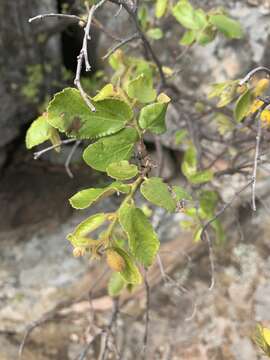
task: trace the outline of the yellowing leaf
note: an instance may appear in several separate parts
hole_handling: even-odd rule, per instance
[[[168,0],[157,0],[156,3],[155,12],[155,16],[158,18],[160,18],[164,16],[166,12],[168,3]]]
[[[171,98],[164,93],[160,93],[157,98],[157,101],[160,103],[166,104],[170,102],[171,100]]]
[[[47,121],[47,115],[45,114],[36,119],[31,125],[27,132],[26,137],[26,145],[27,149],[31,149],[31,148],[40,144],[52,138],[52,135],[54,135],[54,131],[56,131]]]
[[[82,190],[73,195],[69,200],[70,203],[73,208],[78,209],[84,209],[90,206],[94,203],[100,200],[117,192],[122,193],[128,193],[130,189],[131,188],[127,185],[120,182],[114,182],[108,186],[104,188],[91,188]]]
[[[152,80],[148,77],[143,74],[142,74],[135,78],[136,79],[130,81],[127,87],[127,93],[130,98],[133,98],[137,100],[142,103],[148,103],[154,101],[156,97],[156,91],[153,87]]]
[[[255,97],[261,96],[268,88],[270,83],[269,79],[260,79],[256,85],[253,91]]]
[[[264,126],[269,127],[270,125],[270,110],[268,109],[266,109],[262,111],[261,116],[261,120]]]
[[[264,327],[263,330],[263,335],[264,339],[268,346],[270,346],[270,329]]]
[[[112,84],[108,84],[104,86],[93,99],[95,102],[103,100],[107,98],[115,97],[117,95]]]
[[[252,114],[259,110],[264,103],[262,103],[264,102],[258,99],[255,99],[252,103],[250,107],[249,113]]]
[[[129,247],[132,253],[139,262],[146,267],[150,266],[153,262],[158,251],[159,247],[159,241],[155,232],[151,224],[147,218],[142,211],[142,210],[131,205],[127,204],[121,206],[119,216],[120,223],[123,229],[127,234],[129,241]]]

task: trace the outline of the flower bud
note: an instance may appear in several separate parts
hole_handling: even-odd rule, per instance
[[[85,255],[85,249],[84,249],[80,247],[75,247],[73,250],[73,256],[76,257],[80,257],[84,255]]]

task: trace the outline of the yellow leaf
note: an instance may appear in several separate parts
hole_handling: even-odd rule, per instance
[[[270,110],[268,109],[266,109],[262,111],[261,116],[261,120],[264,126],[265,126],[269,127],[270,125]]]
[[[252,103],[250,107],[249,114],[253,114],[258,110],[259,110],[264,103],[263,102],[263,101],[256,99],[252,102]]]
[[[163,66],[162,69],[165,75],[170,76],[174,75],[173,74],[173,69],[169,67],[165,66]]]
[[[263,330],[263,335],[264,339],[268,346],[270,346],[270,329],[264,327]]]
[[[166,104],[170,102],[171,100],[171,98],[164,93],[161,93],[157,98],[158,102],[164,104]]]
[[[266,78],[259,80],[256,85],[253,91],[253,92],[255,96],[256,97],[257,97],[263,94],[268,88],[270,83],[269,79],[264,79]]]

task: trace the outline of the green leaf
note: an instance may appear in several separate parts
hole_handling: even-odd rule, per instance
[[[200,200],[200,208],[199,212],[201,217],[204,219],[211,219],[214,215],[215,209],[217,205],[218,200],[218,196],[216,192],[214,191],[213,191],[206,190],[201,192],[199,202]]]
[[[157,0],[156,3],[155,11],[155,15],[158,19],[164,16],[166,12],[168,3],[168,0]]]
[[[227,105],[233,101],[236,94],[236,92],[238,84],[238,80],[234,80],[232,81],[228,81],[220,83],[213,84],[211,92],[208,94],[208,98],[210,99],[214,97],[220,97],[220,102],[216,105],[219,107],[223,107]]]
[[[78,90],[73,88],[66,88],[61,92],[57,93],[54,98],[50,103],[48,109],[48,121],[51,125],[67,135],[80,139],[97,138],[115,133],[124,128],[126,123],[132,118],[132,110],[127,103],[118,99],[105,99],[94,103],[96,111],[92,112],[88,107],[82,98]]]
[[[165,120],[166,112],[168,105],[169,104],[159,103],[155,103],[153,104],[147,105],[141,109],[141,111],[139,117],[139,124],[142,129],[146,129],[156,134],[161,134],[165,132],[166,130]]]
[[[197,35],[196,31],[192,30],[187,30],[182,37],[179,42],[180,45],[187,46],[191,45],[196,39],[196,33]]]
[[[177,201],[182,200],[192,200],[192,198],[190,194],[184,189],[180,186],[173,186],[172,189],[173,192]]]
[[[109,296],[114,297],[119,295],[123,289],[126,283],[125,282],[122,276],[117,272],[113,272],[109,280],[108,285],[108,292]]]
[[[134,206],[127,204],[120,207],[119,217],[120,223],[124,231],[127,233],[129,242],[129,247],[132,253],[139,262],[146,267],[150,266],[153,262],[158,251],[159,247],[159,241],[156,234],[153,229],[151,224],[147,218],[144,214],[141,209],[135,208]]]
[[[84,161],[90,166],[95,169],[101,171],[105,172],[108,166],[112,163],[117,162],[123,160],[129,160],[133,152],[134,146],[138,139],[138,135],[137,131],[133,128],[126,128],[118,133],[99,140],[93,144],[89,145],[84,151],[83,156]]]
[[[211,26],[207,26],[203,31],[199,31],[196,38],[197,43],[203,46],[208,44],[213,41],[216,35],[216,30]]]
[[[155,90],[153,87],[152,81],[150,77],[146,76],[143,73],[136,78],[128,83],[127,89],[127,93],[129,97],[137,100],[142,103],[147,103],[151,102],[155,100],[157,95]]]
[[[226,236],[222,225],[219,219],[217,219],[211,223],[212,228],[215,230],[217,242],[219,244],[224,244]]]
[[[188,131],[185,129],[180,130],[176,131],[175,136],[175,144],[178,145],[185,139],[188,134]]]
[[[91,244],[89,243],[93,241],[92,239],[88,239],[87,236],[89,234],[104,224],[104,223],[107,219],[107,215],[104,213],[99,213],[89,217],[79,224],[72,233],[68,234],[67,239],[75,246],[86,247],[90,245]]]
[[[152,28],[147,31],[147,36],[155,40],[159,40],[162,39],[163,35],[163,31],[159,28]]]
[[[121,272],[119,273],[126,282],[130,284],[139,284],[142,282],[142,278],[138,268],[135,263],[131,256],[123,249],[121,248],[114,248],[115,251],[124,259],[126,264],[125,269]]]
[[[80,223],[75,229],[73,233],[74,236],[81,237],[85,236],[92,232],[101,226],[107,219],[107,215],[104,213],[100,213],[92,215]]]
[[[197,172],[196,173],[189,176],[188,179],[192,184],[200,184],[208,182],[212,180],[213,178],[213,173],[209,170],[205,170]]]
[[[120,182],[115,182],[104,188],[93,188],[85,189],[81,191],[78,192],[69,199],[69,201],[72,207],[76,209],[84,209],[90,206],[97,201],[98,201],[113,194],[114,193],[118,192],[123,193],[128,193],[130,189],[130,186],[123,184]]]
[[[147,25],[148,19],[149,18],[147,6],[144,4],[140,6],[139,5],[138,12],[138,19],[141,26],[144,31]]]
[[[234,110],[234,115],[237,122],[241,122],[247,115],[249,111],[252,100],[251,90],[248,89],[239,97],[236,103]]]
[[[176,201],[173,197],[167,185],[163,182],[161,178],[155,177],[151,177],[150,179],[146,179],[142,184],[140,188],[140,190],[143,196],[149,201],[157,206],[164,208],[169,211],[171,212],[175,211],[176,205]]]
[[[229,38],[233,38],[238,39],[242,38],[244,34],[241,26],[239,22],[235,20],[234,20],[227,16],[222,14],[217,14],[215,15],[211,15],[209,18],[210,23],[212,24],[227,37]]]
[[[26,136],[26,145],[27,149],[31,149],[31,148],[40,144],[50,139],[52,135],[52,130],[56,130],[48,123],[46,115],[41,115],[43,116],[38,117],[31,125],[28,130]]]
[[[115,179],[120,180],[126,180],[130,179],[134,177],[138,174],[138,170],[137,166],[133,164],[129,164],[129,162],[125,160],[120,161],[112,163],[107,167],[106,171],[108,175],[109,176]]]
[[[184,175],[188,178],[193,175],[197,172],[197,154],[196,150],[194,146],[190,146],[185,152],[183,162],[181,168]]]
[[[172,14],[181,25],[188,29],[195,30],[200,30],[205,27],[207,26],[207,18],[205,12],[201,9],[194,9],[188,0],[181,0],[173,7],[172,12]]]
[[[201,239],[202,229],[203,231],[202,227],[198,227],[200,228],[196,229],[195,233],[193,235],[193,239],[195,243],[199,242]]]

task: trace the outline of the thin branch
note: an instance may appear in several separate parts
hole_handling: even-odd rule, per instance
[[[261,72],[266,72],[269,76],[270,74],[270,69],[266,67],[262,66],[260,66],[252,70],[243,78],[239,81],[239,85],[242,85],[248,82],[256,73]]]
[[[81,140],[77,140],[79,141],[76,141],[71,150],[69,153],[69,154],[65,162],[65,168],[67,173],[70,178],[73,178],[74,176],[71,170],[70,169],[70,163],[75,152],[78,147],[81,143]]]
[[[117,44],[108,51],[102,58],[104,60],[106,59],[113,54],[116,50],[120,48],[126,44],[136,39],[140,38],[139,34],[137,33],[134,34],[130,36],[125,39],[121,40],[121,42]]]
[[[33,155],[35,160],[36,160],[42,155],[47,152],[59,147],[61,147],[61,145],[71,143],[76,141],[76,139],[65,139],[67,140],[63,140],[59,143],[48,147],[39,151],[35,152],[34,153]]]
[[[205,230],[205,237],[206,239],[208,244],[209,254],[210,268],[211,280],[209,288],[209,291],[212,291],[214,287],[215,283],[215,264],[214,255],[213,244],[211,239],[209,235],[207,230]]]
[[[83,350],[79,355],[78,360],[82,360],[86,359],[87,356],[89,351],[90,351],[90,349],[92,345],[97,339],[99,337],[103,334],[103,332],[101,329],[88,343]]]
[[[88,57],[88,41],[90,38],[90,31],[94,13],[98,8],[104,4],[106,0],[102,0],[97,4],[92,6],[88,13],[88,16],[86,25],[84,29],[84,35],[82,47],[79,54],[77,58],[77,64],[76,75],[74,81],[75,86],[77,87],[79,91],[85,102],[90,109],[90,110],[94,112],[95,111],[95,107],[94,106],[91,102],[88,95],[87,94],[84,90],[81,84],[81,75],[83,63],[85,64],[86,71],[90,71],[92,69],[91,68]]]
[[[49,14],[41,14],[36,16],[29,19],[28,22],[31,23],[38,20],[43,20],[43,19],[52,17],[53,18],[65,19],[72,20],[78,22],[83,21],[81,22],[85,22],[85,20],[78,16],[74,15],[65,14],[47,13]]]
[[[145,50],[149,52],[153,60],[157,67],[160,76],[160,80],[161,82],[160,87],[165,87],[166,85],[166,80],[162,65],[159,59],[146,36],[142,30],[138,21],[137,14],[138,3],[134,8],[130,8],[130,7],[125,1],[121,0],[109,0],[112,2],[118,5],[122,5],[127,12],[130,16],[133,21],[137,31],[143,43]]]
[[[203,242],[205,239],[205,233],[211,223],[212,223],[216,220],[225,212],[227,208],[231,206],[235,199],[245,190],[253,183],[253,180],[251,180],[237,192],[235,194],[229,202],[225,203],[223,207],[215,214],[215,216],[205,223],[203,227],[200,236],[200,238]]]
[[[148,359],[147,358],[147,348],[149,333],[150,313],[150,288],[147,276],[147,270],[145,270],[144,278],[144,282],[146,295],[146,301],[145,320],[145,328],[143,341],[142,358],[144,360]]]
[[[115,299],[114,300],[114,306],[112,314],[111,319],[105,333],[104,343],[104,347],[102,348],[98,359],[101,360],[105,360],[108,348],[109,336],[114,324],[117,320],[117,319],[119,312],[119,299],[117,298]]]
[[[260,115],[259,113],[258,120],[258,127],[256,139],[256,145],[255,152],[254,163],[252,179],[253,180],[252,183],[252,207],[253,211],[256,211],[256,186],[257,172],[259,156],[260,145],[262,129]]]

